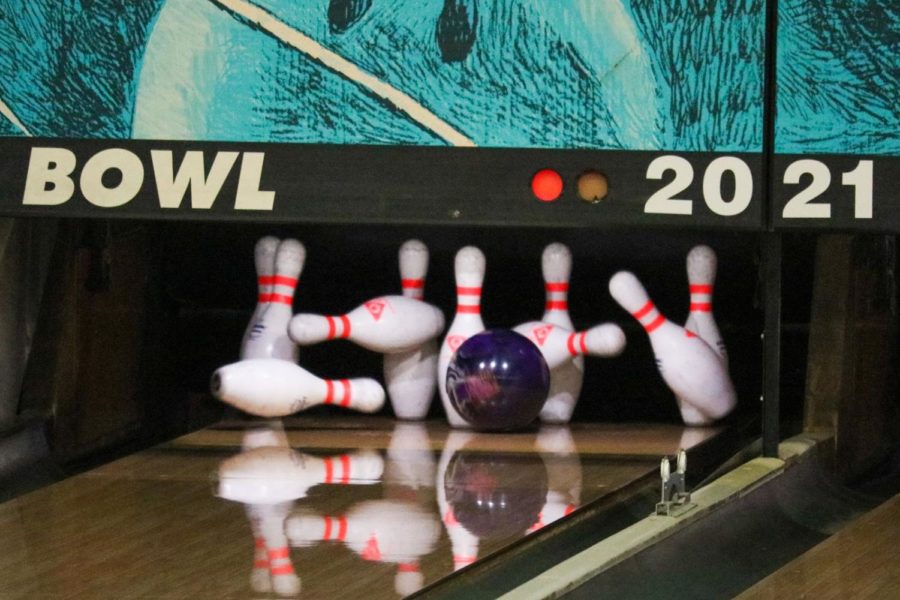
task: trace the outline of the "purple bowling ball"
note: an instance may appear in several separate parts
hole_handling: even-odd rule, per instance
[[[493,329],[472,336],[458,348],[449,365],[445,385],[452,404],[459,414],[478,431],[504,431],[524,428],[536,418],[548,396],[550,381],[549,369],[538,347],[524,336],[508,329]]]

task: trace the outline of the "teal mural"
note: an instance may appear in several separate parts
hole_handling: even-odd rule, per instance
[[[777,47],[777,111],[774,149],[779,153],[900,154],[900,14],[900,4],[894,0],[779,0]]]
[[[393,144],[645,150],[760,152],[763,134],[764,0],[721,2],[710,0],[69,0],[1,0],[0,11],[0,135],[358,144]]]

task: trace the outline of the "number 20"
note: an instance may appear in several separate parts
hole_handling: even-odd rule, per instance
[[[752,199],[753,187],[752,174],[747,164],[741,159],[731,156],[722,156],[711,161],[704,171],[702,186],[703,197],[708,207],[713,213],[723,216],[732,216],[740,214],[748,207]],[[690,215],[693,211],[693,200],[675,197],[691,185],[694,175],[694,170],[690,162],[682,157],[674,155],[666,155],[655,158],[647,167],[646,179],[661,180],[667,171],[674,172],[674,178],[648,198],[644,208],[644,213]],[[727,171],[734,179],[734,196],[729,200],[723,199],[721,191],[722,178]]]

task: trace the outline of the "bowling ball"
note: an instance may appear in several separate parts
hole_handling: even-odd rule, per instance
[[[474,452],[463,449],[451,457],[443,482],[447,500],[457,521],[471,533],[482,539],[500,539],[515,535],[521,535],[537,522],[545,501],[548,488],[548,473],[544,463],[539,456],[510,453]]]
[[[549,369],[538,347],[524,336],[508,329],[493,329],[472,336],[458,348],[449,365],[445,385],[450,400],[457,412],[476,429],[484,431],[498,431],[519,429],[528,425],[536,418],[548,396],[550,381]]]

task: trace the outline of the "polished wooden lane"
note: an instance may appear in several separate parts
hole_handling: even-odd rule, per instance
[[[260,598],[298,595],[304,598],[398,598],[503,549],[524,535],[545,535],[551,523],[586,505],[598,501],[657,471],[660,456],[701,442],[717,431],[658,425],[578,425],[502,435],[451,431],[443,423],[411,424],[376,418],[343,419],[287,419],[283,426],[241,421],[227,422],[122,459],[0,505],[0,598]]]
[[[758,599],[813,598],[817,600],[844,599],[848,598],[877,600],[900,597],[900,551],[897,546],[900,535],[900,494],[853,522],[747,590],[738,597],[743,600]]]

